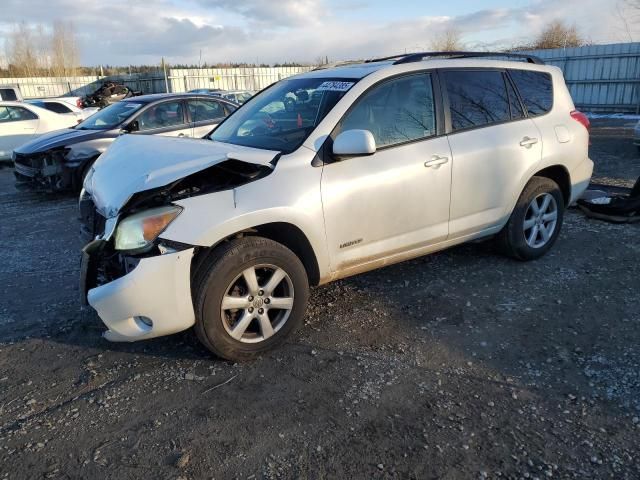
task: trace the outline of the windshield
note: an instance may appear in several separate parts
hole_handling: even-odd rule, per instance
[[[265,90],[239,109],[219,126],[214,131],[210,136],[211,140],[245,146],[291,153],[301,145],[325,116],[354,84],[356,79],[340,79],[319,78],[315,79],[295,79],[281,81]]]
[[[130,102],[128,101],[115,103],[95,113],[79,124],[74,128],[84,130],[104,130],[116,127],[128,119],[131,115],[142,107],[145,103]]]

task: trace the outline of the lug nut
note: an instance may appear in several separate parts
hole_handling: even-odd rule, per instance
[[[260,296],[264,295],[264,291],[263,290],[259,290],[258,295]]]
[[[265,298],[264,301],[265,304],[269,304],[270,303],[270,299],[269,298]]]
[[[262,308],[261,307],[258,311],[259,314],[263,314],[264,313],[264,309]]]
[[[248,309],[249,313],[251,313],[255,310],[254,309],[253,307],[249,307]]]
[[[248,301],[251,301],[249,302],[253,301],[254,297],[250,295],[249,297],[248,295]]]

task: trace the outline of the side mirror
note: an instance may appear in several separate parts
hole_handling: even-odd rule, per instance
[[[139,131],[139,123],[136,119],[130,123],[122,128],[121,133],[132,133],[138,131]]]
[[[376,145],[375,140],[371,132],[367,130],[353,129],[344,131],[337,136],[333,143],[333,155],[338,158],[346,158],[351,157],[373,155],[376,151]]]

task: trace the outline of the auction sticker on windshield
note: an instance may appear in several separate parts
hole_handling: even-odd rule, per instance
[[[319,85],[316,90],[319,91],[333,91],[344,92],[353,86],[354,82],[336,81],[326,81]]]

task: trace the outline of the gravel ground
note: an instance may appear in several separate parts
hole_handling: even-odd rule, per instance
[[[284,347],[250,364],[230,364],[211,357],[189,332],[136,344],[111,344],[101,339],[101,321],[78,307],[78,243],[75,199],[14,192],[10,169],[0,171],[0,478],[160,478],[164,479],[333,478],[597,478],[640,479],[640,241],[640,225],[614,225],[587,219],[575,210],[569,211],[560,239],[549,256],[526,265],[495,255],[489,243],[467,245],[314,289],[305,324]],[[627,124],[595,123],[592,151],[598,181],[627,186],[640,172],[640,158],[629,142]]]

